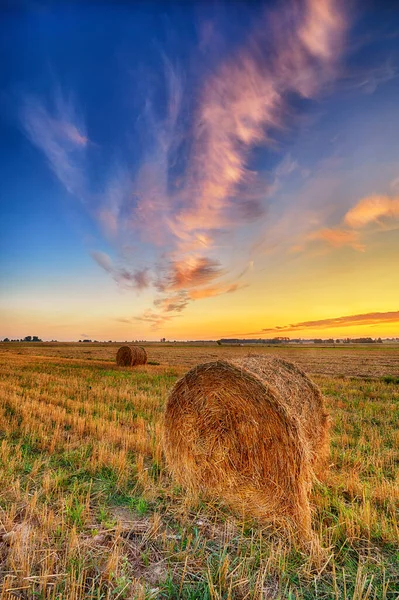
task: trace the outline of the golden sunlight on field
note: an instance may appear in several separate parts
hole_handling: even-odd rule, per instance
[[[280,355],[300,363],[322,389],[332,420],[330,469],[324,472],[311,494],[312,526],[321,546],[326,549],[324,559],[306,552],[271,527],[244,520],[220,503],[191,499],[171,479],[165,466],[161,442],[162,419],[168,392],[189,364],[247,353],[247,348],[147,346],[148,366],[116,367],[116,345],[63,345],[3,344],[0,348],[0,599],[31,598],[80,600],[87,599],[229,599],[328,598],[360,600],[397,598],[399,565],[399,471],[399,347],[283,349],[265,348],[260,351]]]
[[[399,345],[374,346],[358,345],[353,346],[341,345],[316,347],[312,345],[300,346],[256,346],[242,347],[237,345],[225,346],[204,343],[194,344],[172,343],[153,344],[145,343],[148,354],[148,360],[165,366],[190,367],[202,362],[224,358],[228,359],[245,356],[249,353],[270,354],[295,362],[310,374],[342,375],[358,377],[399,376]],[[74,359],[89,361],[103,361],[114,366],[116,354],[120,344],[110,343],[17,343],[0,344],[1,351],[35,356]]]

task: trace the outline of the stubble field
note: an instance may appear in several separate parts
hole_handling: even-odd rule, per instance
[[[315,348],[254,348],[254,352],[270,352],[295,361],[309,372],[322,389],[333,421],[330,468],[312,490],[313,526],[326,552],[322,561],[291,544],[273,530],[244,521],[219,503],[188,502],[183,491],[171,481],[164,464],[161,445],[162,416],[167,395],[175,380],[193,364],[238,353],[246,354],[249,349],[212,346],[148,345],[149,365],[132,369],[115,367],[115,344],[6,344],[0,344],[0,598],[108,599],[243,599],[312,598],[364,600],[368,598],[399,599],[399,346]]]

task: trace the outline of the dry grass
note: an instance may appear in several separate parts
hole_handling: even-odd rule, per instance
[[[57,356],[38,357],[45,347],[9,346],[0,356],[0,599],[40,598],[61,600],[150,598],[196,600],[296,598],[315,599],[397,600],[399,587],[399,472],[399,394],[396,370],[384,370],[385,379],[365,379],[322,376],[315,378],[326,398],[333,421],[331,467],[322,483],[316,485],[311,496],[313,526],[322,546],[330,548],[329,555],[322,566],[293,546],[289,548],[275,532],[235,518],[221,505],[200,501],[194,506],[188,503],[183,492],[172,483],[164,467],[160,443],[162,415],[168,391],[187,368],[167,365],[121,368],[114,365],[116,347],[101,347],[108,357],[83,354],[97,351],[95,346],[80,345],[50,348]],[[397,351],[382,349],[377,365],[388,359],[397,361]],[[354,350],[354,366],[361,351],[366,358],[378,350]],[[75,355],[71,360],[59,356],[68,353]],[[191,361],[196,349],[189,349]]]
[[[258,354],[273,355],[296,363],[306,372],[311,374],[352,376],[357,377],[377,377],[390,376],[399,377],[399,345],[389,344],[380,346],[374,345],[358,345],[350,346],[343,344],[332,346],[249,346],[251,347],[181,344],[160,344],[152,343],[145,346],[152,362],[189,368],[197,364],[211,360],[225,359],[229,360],[246,356],[249,351]],[[44,356],[64,358],[115,362],[115,356],[120,344],[106,343],[0,343],[0,352],[17,352],[23,355]]]

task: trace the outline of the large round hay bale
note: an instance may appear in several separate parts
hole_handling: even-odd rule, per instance
[[[123,346],[118,349],[116,357],[116,361],[118,366],[129,366],[142,365],[147,363],[147,354],[144,348],[137,346]]]
[[[164,424],[164,449],[168,465],[176,480],[189,491],[223,499],[236,510],[261,519],[294,524],[307,538],[311,532],[310,506],[308,496],[312,480],[315,442],[309,443],[308,428],[304,427],[305,413],[311,418],[311,412],[296,410],[300,402],[298,393],[295,402],[289,404],[287,392],[281,397],[276,375],[273,386],[262,375],[272,368],[272,363],[264,365],[262,374],[259,364],[255,373],[254,356],[237,363],[218,361],[196,366],[177,382],[168,399]],[[290,367],[280,365],[279,370],[281,378],[287,376]],[[289,386],[294,387],[294,379],[289,377]]]
[[[285,403],[287,410],[299,420],[309,449],[313,467],[317,469],[323,464],[329,449],[329,418],[325,409],[323,396],[320,390],[302,369],[293,363],[270,355],[249,355],[249,356],[232,360],[233,364],[250,372],[259,378],[264,384],[272,387],[278,392],[280,399]]]

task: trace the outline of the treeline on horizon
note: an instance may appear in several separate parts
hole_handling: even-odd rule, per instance
[[[24,338],[14,339],[4,338],[1,342],[8,342],[19,343],[23,342],[62,343],[91,343],[102,344],[106,343],[113,344],[163,343],[170,344],[194,344],[205,345],[209,344],[226,345],[267,345],[302,344],[325,344],[329,345],[342,344],[381,344],[385,342],[399,342],[399,337],[383,338],[360,337],[358,338],[339,338],[335,339],[331,338],[295,338],[291,339],[287,337],[265,338],[252,339],[230,338],[224,338],[217,340],[168,340],[162,337],[159,342],[143,340],[120,341],[114,340],[104,340],[80,339],[77,341],[71,340],[67,342],[59,342],[56,339],[44,341],[37,336],[25,336]]]
[[[236,338],[228,339],[221,339],[216,342],[220,345],[227,344],[285,344],[294,343],[299,344],[304,343],[327,344],[337,344],[344,343],[342,344],[361,343],[383,343],[382,337],[376,338],[367,337],[353,338],[348,338],[336,339],[330,338],[326,339],[318,338],[305,338],[307,339],[300,338],[294,339],[277,337],[279,338],[263,339],[264,338],[255,339],[240,339]],[[398,342],[399,338],[388,338]]]

